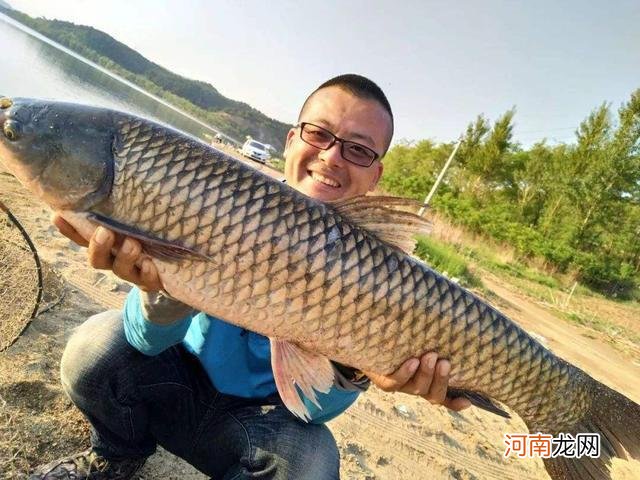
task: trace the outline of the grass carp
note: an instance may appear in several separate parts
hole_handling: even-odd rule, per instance
[[[97,224],[141,240],[145,254],[153,259],[168,294],[200,310],[271,338],[273,374],[281,397],[291,412],[304,419],[306,412],[299,392],[313,400],[333,384],[333,369],[329,359],[364,370],[389,374],[407,359],[433,350],[451,361],[451,391],[494,413],[508,415],[496,401],[508,406],[523,418],[531,432],[557,433],[599,433],[601,440],[600,457],[543,459],[553,479],[608,479],[611,457],[640,458],[640,406],[549,351],[503,314],[409,255],[414,234],[425,229],[425,220],[398,208],[407,202],[393,197],[360,197],[325,205],[180,132],[125,113],[64,103],[4,98],[0,100],[0,160],[27,187],[88,237]]]

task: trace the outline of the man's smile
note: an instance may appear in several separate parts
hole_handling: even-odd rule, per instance
[[[308,170],[309,176],[315,181],[334,188],[340,188],[342,184],[336,180],[325,175],[321,174],[317,172]]]

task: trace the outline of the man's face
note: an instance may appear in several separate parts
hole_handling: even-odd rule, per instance
[[[375,187],[382,173],[383,168],[379,158],[369,167],[364,167],[353,164],[344,159],[341,154],[341,143],[337,142],[327,150],[321,150],[304,142],[300,137],[300,128],[292,128],[288,134],[285,149],[285,176],[288,184],[306,195],[324,201],[340,200],[366,194]],[[359,98],[339,87],[332,86],[319,90],[309,99],[299,121],[315,124],[327,129],[340,138],[359,143],[370,148],[380,155],[385,151],[391,134],[391,120],[389,115],[379,103],[373,100]]]

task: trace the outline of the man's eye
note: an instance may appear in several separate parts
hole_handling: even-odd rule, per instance
[[[309,132],[309,133],[316,138],[329,138],[329,136],[327,133],[320,130],[313,130]]]
[[[371,156],[370,152],[364,147],[356,144],[350,144],[349,149],[350,153],[357,156],[367,157]]]

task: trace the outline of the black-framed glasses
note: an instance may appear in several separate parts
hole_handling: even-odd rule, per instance
[[[306,143],[322,150],[328,150],[338,141],[341,145],[341,154],[344,159],[358,166],[367,167],[371,166],[375,160],[380,156],[372,149],[361,144],[343,139],[337,136],[330,131],[324,128],[308,122],[301,122],[298,126],[300,129],[300,138]]]

